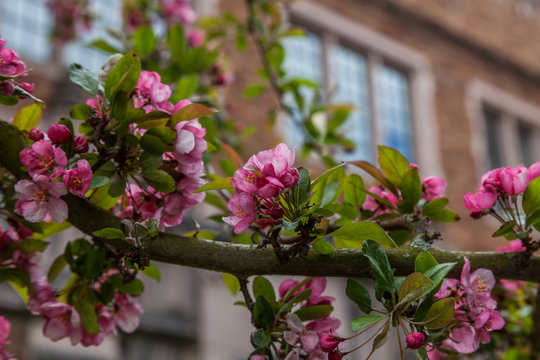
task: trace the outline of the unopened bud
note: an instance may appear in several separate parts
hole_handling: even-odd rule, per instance
[[[29,131],[29,138],[34,141],[38,141],[44,139],[44,135],[42,131],[38,129],[34,128]]]
[[[82,136],[76,136],[74,140],[74,152],[77,153],[84,153],[88,152],[89,145],[88,144],[88,140]]]
[[[62,144],[67,142],[71,139],[72,135],[70,131],[65,125],[59,124],[54,124],[48,129],[47,134],[52,143],[58,145],[58,144]]]
[[[425,340],[425,334],[421,332],[415,332],[408,335],[407,335],[406,339],[407,347],[411,349],[417,349],[421,347],[424,344]]]
[[[335,337],[333,334],[328,333],[321,335],[319,342],[321,349],[325,352],[330,352],[336,349],[340,341],[340,339]]]
[[[341,353],[337,352],[330,352],[328,355],[328,360],[340,360],[344,357],[343,356]]]

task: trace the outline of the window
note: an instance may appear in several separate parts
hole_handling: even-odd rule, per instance
[[[49,36],[52,26],[52,16],[44,0],[19,0],[15,1],[0,1],[0,33],[2,37],[8,39],[8,46],[19,52],[21,56],[43,63],[51,61],[53,49],[49,40]],[[122,23],[121,4],[119,0],[95,0],[91,3],[91,10],[96,17],[91,29],[83,33],[80,39],[76,42],[67,44],[63,53],[63,62],[67,65],[76,62],[98,73],[101,66],[108,56],[100,51],[89,47],[88,43],[99,38],[104,39],[114,44],[114,39],[104,30],[108,27],[115,29],[119,29]]]
[[[475,79],[468,87],[469,116],[472,120],[473,134],[472,142],[473,152],[476,156],[478,174],[482,174],[487,170],[504,166],[515,166],[522,164],[529,166],[540,158],[540,108],[494,86]]]
[[[414,161],[413,136],[410,117],[409,83],[407,73],[388,63],[381,57],[368,51],[361,52],[336,38],[325,37],[324,31],[321,35],[309,31],[306,37],[298,37],[286,40],[284,44],[286,52],[285,69],[290,76],[307,78],[321,83],[324,92],[331,93],[331,102],[352,104],[357,108],[342,127],[343,133],[357,145],[353,153],[338,154],[343,161],[356,159],[373,160],[375,147],[379,143],[391,146],[402,152],[410,161]],[[296,140],[296,145],[300,143],[301,133],[296,127],[294,131],[289,132],[289,137]],[[312,95],[306,88],[304,95]]]

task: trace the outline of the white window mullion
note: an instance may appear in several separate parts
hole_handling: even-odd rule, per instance
[[[371,128],[373,133],[372,140],[373,154],[378,154],[377,145],[383,143],[383,132],[384,134],[383,123],[381,117],[380,106],[378,103],[378,95],[379,91],[377,79],[377,75],[382,65],[382,58],[370,52],[367,57],[368,77],[369,101],[371,112],[370,111]]]
[[[501,113],[501,136],[503,161],[505,165],[510,166],[516,166],[520,163],[521,159],[519,151],[520,148],[519,143],[519,139],[517,122],[516,118],[506,113]]]

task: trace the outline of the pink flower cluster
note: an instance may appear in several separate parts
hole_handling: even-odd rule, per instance
[[[174,142],[174,152],[164,154],[164,158],[174,162],[178,180],[175,191],[167,194],[158,192],[150,187],[146,191],[132,184],[127,194],[127,204],[120,199],[116,215],[122,217],[135,217],[140,220],[155,218],[159,220],[159,230],[180,224],[187,211],[194,206],[202,202],[205,197],[205,193],[195,193],[193,192],[203,185],[204,167],[202,158],[207,149],[207,143],[204,138],[206,132],[197,119],[179,122],[175,128],[177,136]],[[135,99],[135,106],[152,106],[144,111],[152,111],[158,108],[163,111],[170,106],[172,112],[192,103],[188,100],[181,100],[174,106],[166,100],[170,95],[170,88],[166,85],[160,83],[158,74],[154,73],[157,77],[147,72],[143,79],[150,80],[140,87],[138,94],[145,94],[153,105],[143,105],[146,103]],[[141,72],[140,84],[143,76]]]
[[[19,83],[15,82],[15,78],[21,78],[27,76],[27,69],[25,64],[19,58],[19,54],[10,48],[4,46],[8,40],[0,38],[0,95],[9,96],[15,92],[16,86],[31,94],[34,90],[34,84],[25,82]],[[1,77],[11,77],[8,79],[4,79]]]
[[[450,329],[450,338],[443,341],[442,348],[455,351],[464,354],[472,353],[478,349],[480,344],[490,343],[490,332],[503,328],[505,321],[497,310],[497,303],[491,296],[491,291],[495,284],[495,278],[490,270],[480,268],[471,273],[469,260],[465,257],[460,280],[452,279],[445,279],[436,297],[440,298],[453,297],[455,301],[455,323]],[[435,350],[429,353],[431,360],[440,355]]]
[[[476,217],[480,216],[493,207],[499,196],[514,195],[522,194],[526,190],[528,183],[540,175],[540,162],[537,162],[528,168],[520,164],[517,168],[507,167],[498,168],[490,171],[483,175],[481,179],[481,185],[477,186],[478,191],[474,194],[468,192],[463,198],[463,205],[471,211],[471,216]]]
[[[68,211],[66,203],[59,198],[70,190],[75,194],[82,197],[88,192],[93,174],[88,161],[83,159],[77,161],[76,166],[70,169],[67,168],[68,162],[65,152],[57,146],[71,140],[72,134],[66,126],[55,123],[48,131],[49,141],[44,139],[44,134],[34,128],[29,134],[32,139],[40,139],[33,143],[31,147],[23,149],[19,154],[21,162],[27,168],[32,180],[20,180],[15,185],[15,190],[20,197],[15,204],[15,212],[29,221],[36,222],[53,220],[60,223],[67,219]]]
[[[89,30],[91,27],[91,22],[93,18],[89,8],[89,0],[47,0],[46,5],[53,14],[55,27],[54,26],[53,37],[62,42],[67,42],[73,40],[83,31]]]
[[[338,319],[327,316],[323,318],[312,320],[308,324],[304,325],[296,315],[292,314],[287,317],[287,323],[288,329],[283,332],[284,339],[292,348],[289,353],[285,358],[287,360],[297,360],[305,358],[309,360],[324,360],[334,358],[336,354],[340,354],[336,351],[339,341],[335,333],[341,323]],[[321,296],[326,287],[326,278],[312,278],[296,292],[293,296],[303,291],[309,287],[312,291],[308,300],[302,304],[302,308],[317,305],[331,305],[336,298],[328,296]],[[291,279],[287,279],[280,284],[279,289],[279,296],[283,299],[288,292],[300,283]]]
[[[226,205],[235,216],[223,217],[224,221],[234,227],[234,233],[239,234],[246,230],[257,218],[259,212],[272,220],[259,222],[259,225],[264,226],[278,223],[283,215],[283,210],[279,208],[278,202],[272,199],[279,196],[282,192],[295,186],[300,178],[298,170],[293,167],[295,159],[295,148],[291,151],[285,144],[281,143],[273,150],[264,150],[251,157],[243,167],[236,170],[230,184],[235,188],[235,194]]]

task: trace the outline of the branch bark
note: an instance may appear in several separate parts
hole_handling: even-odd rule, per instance
[[[276,257],[272,249],[258,249],[254,246],[241,245],[182,236],[169,233],[160,233],[159,238],[145,242],[144,247],[152,260],[244,276],[277,274],[282,275],[328,276],[339,277],[371,277],[369,263],[362,255],[360,249],[338,249],[330,255],[321,255],[312,250],[305,258],[295,257],[282,265]],[[518,257],[520,253],[486,252],[458,252],[432,249],[431,254],[440,262],[456,262],[460,264],[450,272],[449,276],[458,277],[463,263],[463,256],[467,256],[471,262],[472,268],[489,268],[497,278],[540,282],[540,256],[532,256],[527,265],[519,265]],[[82,198],[69,194],[62,198],[67,202],[69,210],[68,221],[87,235],[91,235],[95,231],[107,227],[121,228],[121,219]],[[19,178],[28,177],[22,170],[17,154],[26,145],[19,131],[10,124],[0,120],[0,165],[6,168]],[[396,275],[407,275],[414,272],[414,259],[421,250],[411,247],[385,249]],[[122,240],[105,240],[121,251],[131,247],[128,243]]]

